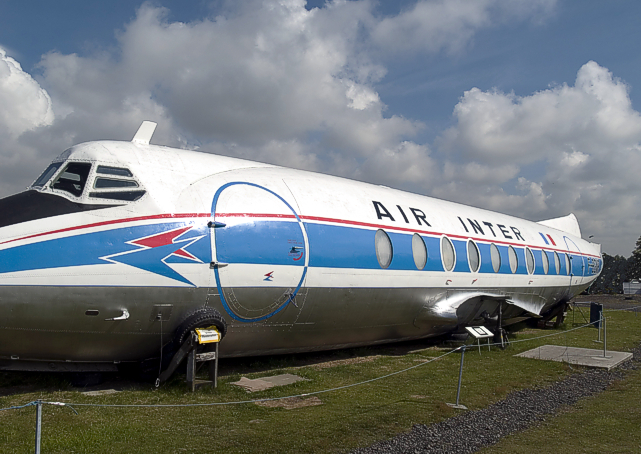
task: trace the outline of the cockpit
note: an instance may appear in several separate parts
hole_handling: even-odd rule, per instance
[[[52,193],[69,194],[75,197],[84,197],[89,201],[94,200],[103,202],[108,201],[131,202],[136,201],[145,195],[146,191],[140,188],[140,184],[128,168],[103,165],[98,163],[71,161],[67,162],[63,161],[51,163],[47,168],[33,184],[31,188],[39,190],[51,190]]]

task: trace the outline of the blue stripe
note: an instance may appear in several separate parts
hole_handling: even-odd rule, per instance
[[[72,236],[19,246],[7,249],[0,250],[0,273],[69,267],[74,266],[103,265],[111,263],[100,258],[110,255],[132,251],[145,251],[141,246],[127,244],[127,242],[178,228],[190,224],[183,222],[174,222],[150,225],[134,226]],[[209,243],[209,237],[204,230],[196,227],[179,238],[182,240],[205,234],[197,243]],[[209,248],[192,245],[190,252],[201,255]],[[200,257],[204,262],[210,257]]]

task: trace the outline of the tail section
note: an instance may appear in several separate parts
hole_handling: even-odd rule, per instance
[[[542,225],[556,229],[573,235],[580,238],[581,236],[580,226],[576,217],[572,212],[568,215],[563,217],[540,221],[538,223]]]

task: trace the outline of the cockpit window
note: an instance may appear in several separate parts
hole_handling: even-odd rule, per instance
[[[52,188],[68,192],[75,196],[79,197],[83,192],[91,167],[91,163],[69,163],[59,175],[54,182]]]
[[[99,165],[96,172],[99,174],[103,174],[119,176],[126,177],[133,177],[133,175],[129,169],[124,168],[114,167]]]
[[[33,185],[35,187],[43,187],[55,173],[62,164],[62,162],[57,162],[59,163],[54,163],[50,164],[47,168],[38,178]]]
[[[102,165],[98,165],[96,169],[96,177],[93,183],[93,188],[97,190],[89,193],[89,198],[108,199],[129,202],[137,201],[145,195],[146,190],[132,190],[129,188],[139,188],[140,186],[129,169],[125,168]],[[110,175],[106,177],[100,175]]]
[[[108,199],[124,201],[136,201],[140,199],[147,192],[143,190],[137,190],[135,191],[129,191],[107,192],[91,192],[88,196],[95,198]]]
[[[109,188],[116,188],[135,187],[139,186],[137,182],[132,180],[124,180],[118,179],[97,177],[95,181],[94,188],[98,189]]]

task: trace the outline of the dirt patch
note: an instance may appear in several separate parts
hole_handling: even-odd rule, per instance
[[[360,364],[370,362],[378,358],[382,357],[382,355],[371,355],[373,356],[359,357],[354,357],[345,359],[329,361],[312,365],[311,368],[317,370],[321,370],[338,366]]]
[[[641,306],[641,295],[630,295],[630,296],[620,294],[616,295],[578,295],[571,300],[571,303],[576,303],[582,307],[585,306],[589,306],[589,302],[596,302],[604,305],[604,309],[629,309],[637,306]]]
[[[287,410],[312,406],[322,405],[322,401],[316,396],[306,398],[296,397],[269,401],[257,402],[256,401],[256,405],[269,408],[283,408]]]

